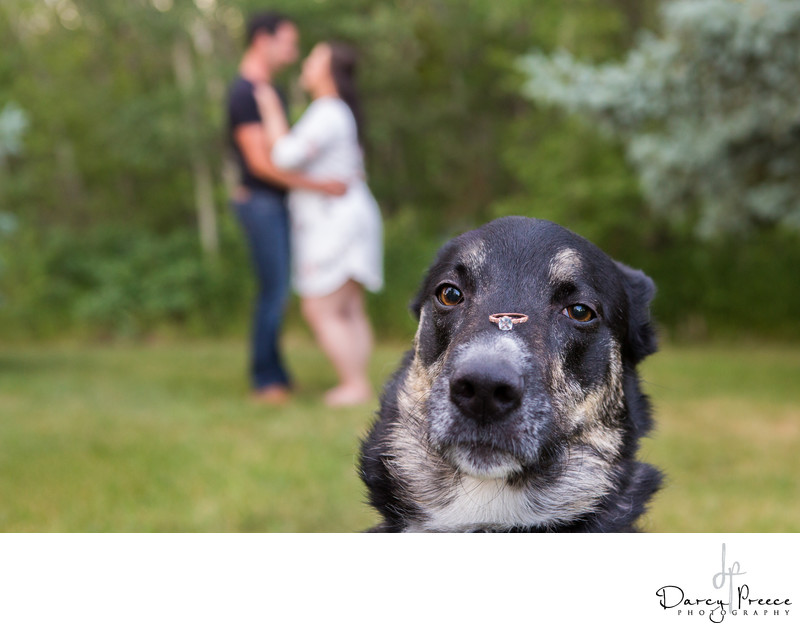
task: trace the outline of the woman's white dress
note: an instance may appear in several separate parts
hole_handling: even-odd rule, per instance
[[[348,182],[347,192],[339,197],[302,189],[291,190],[288,200],[292,229],[292,272],[294,288],[302,296],[324,296],[336,291],[351,278],[373,292],[383,286],[382,241],[382,225],[379,208],[365,181],[363,155],[358,140],[355,120],[349,107],[340,98],[324,97],[314,100],[289,133],[278,140],[273,147],[272,160],[277,167],[288,170],[298,170],[315,179],[334,179]]]

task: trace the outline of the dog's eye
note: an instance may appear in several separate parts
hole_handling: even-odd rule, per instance
[[[561,312],[571,319],[581,322],[588,322],[595,319],[596,315],[591,308],[583,304],[575,304],[567,307]]]
[[[461,290],[454,286],[449,284],[445,284],[438,289],[436,295],[439,302],[445,306],[454,306],[462,302],[464,298]]]

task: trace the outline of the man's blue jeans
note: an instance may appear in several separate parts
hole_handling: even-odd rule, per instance
[[[252,386],[257,389],[272,385],[289,385],[289,377],[284,367],[279,348],[279,334],[289,291],[290,261],[288,213],[284,196],[266,191],[253,191],[248,201],[232,202],[248,241],[258,284],[258,289],[252,326],[251,371]]]

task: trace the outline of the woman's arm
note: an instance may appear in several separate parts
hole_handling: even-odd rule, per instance
[[[336,107],[318,100],[311,104],[297,123],[289,129],[282,103],[276,91],[267,84],[256,89],[256,98],[264,125],[272,161],[280,169],[303,172],[317,156],[337,141],[341,134],[342,122],[339,118]]]
[[[235,133],[235,138],[251,171],[262,178],[290,188],[301,188],[338,196],[344,194],[347,189],[346,184],[337,180],[319,180],[307,177],[301,173],[284,169],[275,165],[270,154],[275,141],[288,134],[289,128],[283,106],[274,88],[266,84],[256,85],[255,95],[263,123],[257,123],[239,126]]]
[[[307,177],[297,172],[280,169],[273,164],[265,139],[264,129],[262,123],[252,123],[238,126],[234,133],[234,138],[241,151],[250,171],[260,178],[288,188],[299,188],[318,191],[331,195],[342,195],[346,191],[347,185],[337,180],[318,180]]]

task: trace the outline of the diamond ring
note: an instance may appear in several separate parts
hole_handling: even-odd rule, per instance
[[[527,315],[519,313],[497,313],[489,316],[489,321],[498,324],[499,329],[503,331],[508,331],[512,330],[514,324],[520,324],[525,322],[529,319]]]

